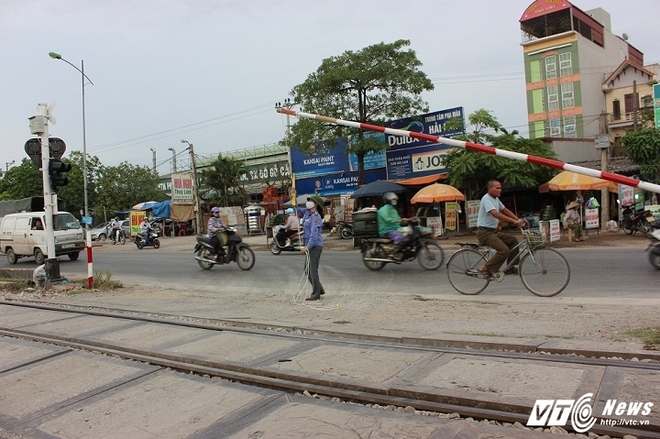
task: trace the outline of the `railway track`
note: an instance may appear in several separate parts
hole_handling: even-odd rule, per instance
[[[526,424],[538,399],[557,400],[575,399],[590,392],[593,396],[593,416],[596,421],[590,432],[619,438],[629,434],[637,437],[660,438],[660,400],[655,400],[651,415],[601,415],[611,399],[620,402],[645,402],[657,395],[660,384],[660,354],[650,353],[639,361],[601,357],[603,352],[552,350],[536,353],[527,346],[506,345],[478,346],[456,342],[452,347],[432,339],[410,339],[321,332],[282,327],[265,327],[244,322],[199,320],[189,316],[127,312],[122,310],[61,307],[34,303],[0,302],[0,336],[58,346],[68,350],[85,351],[128,359],[163,368],[220,378],[249,385],[291,393],[304,393],[383,407],[406,407],[425,412],[457,413],[464,418]],[[0,371],[0,376],[31,364],[27,360]]]

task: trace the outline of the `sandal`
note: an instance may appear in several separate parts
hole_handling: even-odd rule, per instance
[[[582,240],[578,238],[574,238],[573,241],[576,242],[581,242]]]

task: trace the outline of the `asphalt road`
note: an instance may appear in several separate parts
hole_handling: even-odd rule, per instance
[[[142,284],[169,289],[186,289],[206,291],[250,291],[254,292],[295,291],[303,280],[304,256],[298,253],[283,253],[277,256],[265,251],[255,251],[256,263],[251,271],[242,271],[235,263],[214,267],[209,271],[201,270],[191,251],[146,248],[140,252],[128,242],[124,252],[94,251],[94,272],[110,272],[113,279],[132,284]],[[373,272],[364,267],[359,251],[326,251],[322,254],[320,276],[327,290],[339,292],[422,294],[432,296],[445,296],[455,299],[463,297],[467,300],[492,299],[517,299],[534,296],[525,289],[517,276],[507,276],[501,283],[493,282],[479,296],[462,296],[449,285],[444,265],[436,271],[426,271],[415,261],[399,265],[389,264],[380,272]],[[605,298],[623,303],[632,299],[658,299],[658,271],[651,266],[643,247],[588,247],[576,249],[559,249],[571,265],[571,279],[567,288],[557,297],[589,300]],[[60,265],[62,275],[72,278],[84,278],[88,275],[84,252],[78,261],[63,260]],[[14,267],[25,268],[35,267],[31,259],[23,259]],[[13,267],[2,257],[0,267]],[[452,252],[445,250],[445,262]]]

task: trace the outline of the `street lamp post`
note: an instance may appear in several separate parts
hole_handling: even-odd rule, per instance
[[[167,149],[170,150],[172,153],[172,158],[173,174],[175,174],[177,173],[177,169],[176,152],[174,148],[170,147]]]
[[[189,145],[189,149],[191,158],[192,178],[193,187],[194,205],[195,213],[196,227],[195,234],[201,234],[202,230],[202,219],[200,207],[199,196],[199,190],[197,180],[196,164],[195,161],[194,148],[193,144],[182,138],[181,143],[185,143]]]
[[[292,164],[291,151],[291,147],[289,144],[291,132],[290,134],[290,118],[287,112],[287,124],[286,126],[287,130],[286,135],[285,146],[287,147],[288,161],[291,188],[290,189],[290,196],[291,202],[295,205],[297,196],[295,188],[295,176],[293,172]],[[288,109],[294,108],[292,107],[298,104],[293,102],[292,102],[290,98],[286,98],[283,105],[281,102],[276,103],[276,108],[284,107]]]
[[[84,72],[84,61],[81,59],[81,69],[62,57],[59,53],[49,51],[49,55],[52,59],[61,60],[65,62],[81,73],[82,103],[82,117],[83,139],[83,179],[84,201],[84,211],[85,221],[84,219],[88,262],[88,288],[93,289],[93,277],[92,254],[91,236],[89,232],[88,189],[87,155],[86,140],[86,123],[85,100],[85,91],[86,79],[90,84],[94,85],[90,78]]]

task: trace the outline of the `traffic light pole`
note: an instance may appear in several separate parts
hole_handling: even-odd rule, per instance
[[[43,179],[43,190],[45,209],[45,217],[46,223],[43,228],[46,232],[48,260],[46,259],[46,281],[45,288],[49,286],[50,281],[57,280],[60,278],[59,262],[55,256],[56,252],[55,248],[53,215],[54,211],[54,200],[50,178],[49,168],[50,166],[50,155],[47,110],[46,104],[38,104],[37,109],[39,114],[36,118],[42,118],[43,122],[43,130],[40,134],[41,146],[42,175]]]

